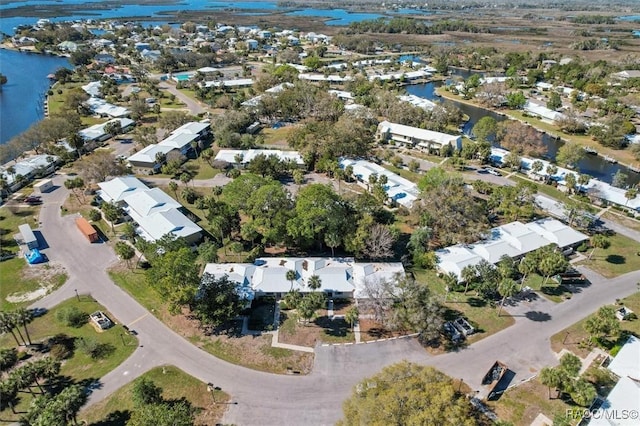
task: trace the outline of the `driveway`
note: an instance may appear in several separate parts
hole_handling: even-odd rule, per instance
[[[87,406],[102,400],[121,387],[155,366],[171,364],[206,383],[211,382],[229,394],[237,405],[230,405],[223,423],[247,425],[307,425],[334,424],[341,416],[341,404],[358,381],[379,371],[382,367],[405,359],[434,366],[455,378],[461,378],[474,389],[479,390],[481,377],[496,359],[503,361],[516,373],[515,382],[529,377],[542,367],[557,362],[549,347],[549,337],[606,304],[636,292],[640,270],[608,281],[585,271],[594,280],[591,286],[564,303],[535,305],[535,310],[543,310],[549,320],[542,322],[535,322],[515,308],[519,316],[513,326],[457,352],[436,356],[428,355],[414,339],[404,339],[372,344],[318,347],[313,372],[307,376],[284,376],[255,371],[227,363],[204,352],[168,328],[110,280],[105,269],[118,260],[107,244],[91,244],[75,229],[74,216],[60,216],[60,205],[69,192],[61,185],[65,177],[56,175],[54,182],[61,186],[51,193],[43,195],[44,205],[40,214],[41,228],[51,246],[44,251],[50,259],[61,262],[68,270],[70,279],[62,288],[33,305],[50,308],[62,301],[75,296],[75,288],[80,293],[88,293],[111,312],[117,320],[137,331],[140,345],[129,359],[101,379],[101,386],[93,392]]]
[[[176,86],[165,81],[159,83],[159,88],[165,90],[174,95],[182,102],[186,105],[186,107],[192,115],[196,115],[206,113],[207,109],[198,101],[193,99],[186,95],[182,92],[177,89]]]

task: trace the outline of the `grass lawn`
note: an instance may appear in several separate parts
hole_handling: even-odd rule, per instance
[[[445,320],[452,320],[462,315],[475,327],[476,333],[467,339],[467,343],[473,343],[498,332],[514,324],[515,320],[503,309],[502,313],[498,317],[498,308],[475,296],[475,291],[469,291],[466,296],[461,292],[449,292],[446,303],[444,303],[446,309],[445,316]],[[434,270],[413,270],[416,280],[427,283],[434,293],[444,300],[446,292],[444,281],[438,277]]]
[[[278,146],[283,148],[281,149],[289,149],[287,138],[289,135],[295,128],[294,126],[284,126],[277,129],[270,128],[266,128],[262,130],[259,134],[264,138],[264,145],[269,146]]]
[[[197,321],[193,320],[188,320],[182,315],[170,315],[160,296],[146,281],[144,273],[140,270],[115,269],[108,272],[110,277],[122,288],[172,329],[187,338],[194,344],[213,355],[229,362],[258,370],[282,374],[287,372],[289,367],[297,371],[310,372],[313,362],[313,354],[292,351],[284,349],[271,348],[271,335],[253,336],[240,336],[236,334],[205,336]]]
[[[610,242],[610,247],[606,249],[596,249],[591,259],[580,263],[601,274],[606,277],[610,278],[640,269],[640,243],[620,234],[617,234],[608,238]],[[591,250],[588,250],[587,256],[591,254]]]
[[[572,352],[581,357],[585,357],[592,349],[588,334],[584,329],[584,324],[588,318],[586,318],[574,324],[551,337],[551,346],[553,351],[558,352],[564,348]],[[640,292],[637,292],[620,301],[624,306],[630,309],[638,315],[640,312]],[[640,320],[632,320],[630,321],[623,321],[620,323],[622,331],[626,331],[640,337]]]
[[[0,246],[3,252],[10,252],[18,256],[0,262],[0,276],[2,280],[0,287],[0,309],[9,310],[22,306],[28,305],[47,292],[38,295],[37,293],[27,294],[48,287],[50,292],[62,285],[68,279],[63,268],[58,265],[47,263],[29,266],[26,261],[19,253],[19,248],[13,236],[19,233],[18,226],[25,223],[30,225],[32,229],[38,228],[38,216],[40,207],[36,206],[20,207],[10,202],[0,209]],[[11,302],[6,299],[10,295],[17,297],[22,295],[24,300]]]
[[[412,182],[417,183],[421,178],[421,174],[411,172],[411,171],[396,167],[390,164],[383,163],[382,166],[388,170],[399,175],[404,178]]]
[[[72,357],[63,362],[60,375],[65,376],[76,382],[92,382],[103,376],[115,368],[131,355],[138,345],[136,337],[129,335],[124,335],[124,330],[119,324],[109,329],[98,333],[92,325],[88,323],[79,328],[69,327],[59,322],[56,318],[56,312],[66,307],[74,306],[88,314],[100,310],[110,317],[114,321],[118,321],[105,308],[86,296],[82,296],[79,302],[75,297],[62,303],[43,316],[35,319],[32,323],[27,326],[32,342],[38,342],[61,333],[65,334],[75,341],[82,339],[94,339],[100,344],[107,345],[111,352],[106,358],[95,360],[79,350],[75,350]],[[8,348],[15,347],[15,341],[11,334],[0,335],[0,348]],[[18,412],[25,411],[31,399],[30,394],[23,394],[17,407]],[[2,412],[3,421],[12,422],[18,421],[20,414],[14,416],[11,410],[7,409]]]
[[[549,399],[548,388],[540,383],[537,378],[507,391],[496,401],[488,401],[488,406],[498,415],[501,420],[509,422],[515,426],[527,426],[531,424],[538,414],[542,413],[553,420],[556,415],[564,415],[568,409],[577,408],[556,398],[555,392],[553,389],[551,395],[553,399]]]
[[[206,384],[176,368],[172,366],[154,368],[142,376],[152,381],[163,390],[162,397],[166,400],[175,400],[185,397],[197,411],[195,424],[218,424],[222,417],[227,406],[223,404],[213,404],[214,398],[216,403],[229,401],[229,395],[220,390],[215,390],[213,395],[208,392]],[[124,426],[134,407],[132,399],[133,383],[129,383],[104,400],[92,406],[91,410],[87,410],[80,418],[90,425],[101,425]]]
[[[212,168],[207,162],[203,161],[198,163],[198,167],[196,175],[194,176],[194,180],[200,180],[211,179],[221,172],[221,170]]]
[[[559,284],[555,280],[549,279],[544,283],[544,277],[534,273],[528,276],[523,286],[527,286],[536,291],[552,302],[559,303],[567,299],[571,298],[572,293],[569,288]]]

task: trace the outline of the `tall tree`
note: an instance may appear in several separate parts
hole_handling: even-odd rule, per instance
[[[237,283],[230,280],[225,276],[216,279],[213,275],[206,273],[202,277],[199,288],[193,299],[191,304],[192,310],[195,316],[203,325],[211,327],[216,327],[236,317],[244,307],[246,301],[239,296],[237,289]]]
[[[322,282],[319,276],[317,275],[313,275],[308,278],[307,286],[313,291],[317,290],[322,287]]]
[[[131,245],[127,243],[122,241],[117,241],[114,249],[116,253],[120,258],[126,262],[127,266],[131,269],[131,260],[135,255],[135,250]]]
[[[614,335],[618,333],[620,329],[620,323],[615,315],[615,310],[610,306],[602,306],[595,314],[588,318],[584,325],[585,330],[589,333],[592,339],[597,338],[606,338]]]
[[[142,407],[151,404],[158,404],[163,402],[162,394],[163,390],[159,387],[150,379],[143,377],[136,380],[133,385],[132,394],[132,399],[136,407]]]
[[[28,344],[30,345],[32,344],[30,336],[28,331],[27,324],[33,321],[34,317],[31,311],[23,308],[19,308],[14,312],[16,323],[22,325],[26,335]]]
[[[352,395],[342,404],[345,418],[337,424],[342,426],[369,425],[377,426],[386,425],[407,425],[411,424],[472,426],[480,423],[472,416],[473,409],[468,400],[456,390],[451,379],[435,369],[403,361],[385,368],[375,376],[367,378],[355,386]]]
[[[596,250],[596,249],[600,248],[601,249],[605,249],[609,247],[611,243],[610,242],[609,238],[602,234],[596,234],[592,236],[590,240],[590,244],[592,248],[592,250],[589,256],[589,259],[591,259]]]

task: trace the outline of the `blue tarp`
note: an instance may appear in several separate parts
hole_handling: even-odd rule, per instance
[[[34,249],[30,252],[25,254],[26,261],[30,264],[35,264],[44,262],[44,258],[38,249]]]

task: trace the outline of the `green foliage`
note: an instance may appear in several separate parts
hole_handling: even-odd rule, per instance
[[[17,350],[14,348],[2,348],[0,351],[0,371],[5,371],[9,369],[15,365],[18,359],[17,354]]]
[[[453,424],[463,426],[470,426],[479,424],[472,414],[473,410],[467,399],[455,390],[452,380],[440,372],[430,367],[419,366],[405,361],[385,368],[381,373],[366,379],[356,385],[350,398],[343,403],[344,419],[339,424],[345,426],[366,424],[376,426],[395,424],[400,425],[420,424],[439,425]]]
[[[493,140],[495,138],[497,130],[497,123],[494,117],[486,116],[479,119],[473,127],[472,131],[473,135],[475,135],[479,142],[484,142]]]
[[[236,290],[237,283],[229,280],[227,276],[216,279],[212,274],[204,273],[197,293],[191,303],[192,312],[197,319],[204,325],[212,327],[216,327],[236,317],[242,310],[244,306],[244,300],[241,299]]]
[[[193,426],[194,422],[194,411],[189,402],[185,400],[178,401],[161,403],[162,404],[147,404],[135,410],[127,423],[130,426]]]
[[[132,390],[132,397],[135,407],[139,408],[149,404],[157,404],[163,402],[162,393],[162,388],[156,386],[152,380],[143,377],[143,378],[138,379],[134,382]]]
[[[398,290],[394,300],[392,314],[390,321],[390,326],[397,329],[414,331],[420,334],[418,337],[421,343],[426,344],[439,336],[443,321],[443,310],[441,305],[435,300],[427,284],[418,282],[406,275],[396,277],[395,285]]]
[[[89,220],[95,222],[99,221],[102,217],[102,215],[100,211],[96,209],[91,209],[88,214]]]
[[[196,262],[196,255],[188,247],[181,247],[174,250],[169,250],[165,249],[163,254],[154,256],[149,260],[152,266],[147,272],[147,279],[150,285],[156,288],[158,291],[168,303],[171,312],[177,312],[181,306],[187,305],[193,300],[195,293],[200,281],[199,276],[199,268]]]
[[[56,320],[57,320],[67,326],[77,328],[81,327],[89,321],[89,315],[78,308],[74,306],[70,306],[57,311],[56,314]]]
[[[305,294],[303,298],[298,303],[296,308],[301,317],[307,322],[312,319],[316,311],[324,306],[326,302],[326,298],[324,293],[316,292]]]
[[[76,415],[87,400],[87,394],[83,386],[79,385],[71,385],[63,389],[58,395],[54,396],[47,394],[40,395],[33,399],[30,407],[24,418],[24,422],[32,426],[66,426],[72,423],[77,424],[76,419]]]
[[[589,333],[592,338],[605,338],[615,336],[620,330],[620,323],[616,317],[614,308],[611,306],[602,306],[595,314],[588,318],[584,325],[585,330]]]
[[[75,341],[76,348],[92,358],[96,360],[99,359],[103,359],[108,357],[115,351],[115,347],[113,345],[106,343],[99,343],[96,339],[92,338],[82,338]]]

